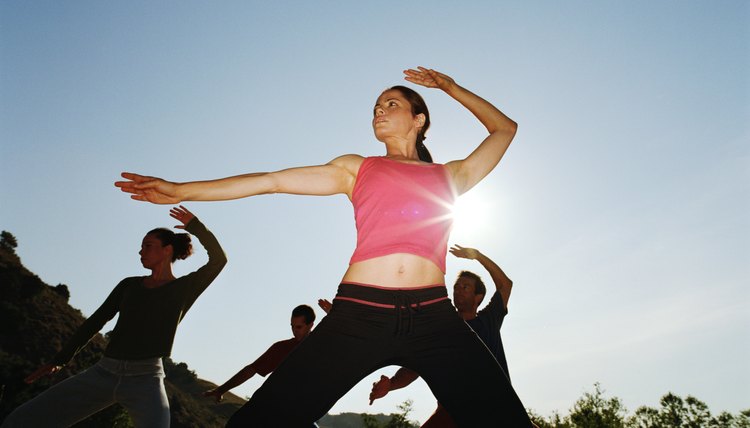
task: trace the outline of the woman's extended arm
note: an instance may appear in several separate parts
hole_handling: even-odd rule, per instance
[[[404,70],[406,80],[427,87],[441,89],[469,110],[486,128],[490,134],[469,156],[462,160],[452,161],[446,164],[451,172],[457,190],[460,195],[469,190],[491,172],[501,159],[514,137],[518,125],[490,103],[482,98],[457,84],[453,79],[446,75],[430,69],[419,67],[417,70]]]
[[[229,200],[264,194],[279,193],[322,196],[343,193],[350,196],[357,170],[363,159],[357,155],[345,155],[335,159],[324,165],[291,168],[274,172],[252,173],[212,180],[175,183],[158,178],[129,173],[121,174],[128,181],[119,181],[114,184],[124,192],[131,193],[132,199],[160,204],[173,204],[185,201],[210,201]]]
[[[64,366],[82,349],[101,328],[117,314],[127,278],[118,284],[99,308],[89,317],[81,325],[58,353],[51,359],[51,364],[55,366]]]

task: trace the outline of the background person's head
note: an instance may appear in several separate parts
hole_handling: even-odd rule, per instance
[[[314,322],[316,317],[312,307],[303,304],[298,306],[293,309],[291,319],[291,328],[295,339],[300,340],[307,336],[313,328]]]
[[[458,276],[454,284],[453,293],[453,304],[459,312],[475,312],[481,303],[486,294],[486,286],[478,275],[469,271],[461,271]]]

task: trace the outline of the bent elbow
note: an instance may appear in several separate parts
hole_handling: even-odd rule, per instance
[[[212,257],[210,257],[209,263],[214,266],[217,272],[221,272],[228,262],[228,259],[224,251],[220,251]]]
[[[508,131],[512,139],[514,137],[517,131],[518,127],[518,123],[510,119],[509,118]]]

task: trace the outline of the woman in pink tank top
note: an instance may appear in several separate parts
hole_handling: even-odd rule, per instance
[[[310,426],[356,383],[376,369],[392,364],[410,368],[421,375],[441,403],[460,426],[532,426],[524,408],[496,360],[460,318],[449,301],[444,283],[446,246],[451,224],[449,212],[455,197],[469,190],[494,169],[512,141],[518,126],[492,104],[456,83],[452,78],[434,70],[421,67],[404,71],[406,81],[425,87],[439,89],[469,110],[487,129],[488,135],[466,158],[435,165],[423,141],[430,124],[429,113],[422,97],[410,88],[398,85],[383,92],[374,105],[372,125],[376,139],[385,145],[384,157],[368,158],[352,154],[340,156],[323,165],[299,167],[264,173],[253,173],[207,181],[171,182],[159,178],[126,172],[115,185],[136,200],[160,204],[175,204],[184,201],[220,201],[273,193],[312,195],[346,194],[354,206],[358,232],[357,247],[344,274],[331,311],[312,334],[283,363],[232,418],[227,426]],[[321,385],[312,398],[297,384]],[[283,409],[290,400],[296,403],[294,415]]]

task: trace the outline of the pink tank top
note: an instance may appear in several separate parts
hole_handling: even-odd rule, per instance
[[[357,233],[357,245],[349,264],[373,258],[396,253],[408,253],[427,258],[433,262],[445,273],[447,243],[452,225],[452,210],[456,195],[447,170],[443,164],[412,164],[399,162],[383,157],[369,157],[364,159],[359,169],[352,195]]]

